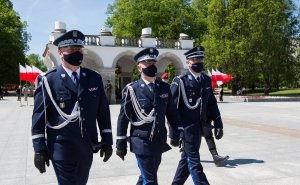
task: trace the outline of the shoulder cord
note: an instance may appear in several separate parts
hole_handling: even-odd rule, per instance
[[[131,121],[131,124],[135,126],[140,126],[146,123],[149,123],[155,120],[155,116],[153,116],[155,111],[155,109],[153,108],[148,115],[145,113],[141,111],[141,108],[139,104],[133,89],[131,86],[128,86],[126,95],[125,100],[125,104],[126,106],[126,101],[128,93],[128,91],[129,91],[133,107],[134,111],[136,115],[140,121],[136,122]],[[126,110],[124,110],[127,118],[130,120],[127,114],[126,115]]]
[[[194,110],[195,109],[199,106],[199,105],[201,101],[201,106],[200,110],[201,108],[200,112],[202,112],[202,100],[201,96],[198,98],[194,106],[191,106],[188,101],[186,95],[185,88],[182,80],[179,77],[180,82],[179,89],[179,96],[177,104],[177,108],[178,106],[178,104],[180,96],[180,90],[181,90],[184,103],[188,109]]]
[[[65,113],[60,109],[56,103],[53,98],[49,84],[46,77],[44,76],[42,79],[42,83],[43,99],[45,114],[45,122],[49,128],[56,129],[60,129],[66,126],[70,122],[74,122],[78,120],[79,118],[80,122],[81,122],[80,116],[80,112],[78,104],[78,102],[77,100],[71,114],[69,115]],[[44,84],[46,89],[46,90],[54,106],[59,114],[65,121],[62,123],[56,126],[52,126],[48,123],[47,122],[46,108],[44,90]],[[81,132],[82,130],[82,124],[83,123],[79,123],[81,128]]]

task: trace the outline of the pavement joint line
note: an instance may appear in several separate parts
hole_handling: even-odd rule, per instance
[[[273,133],[288,136],[298,138],[300,138],[300,131],[292,129],[278,127],[269,125],[259,124],[247,121],[243,121],[227,118],[223,118],[223,122],[226,124],[230,125],[244,128],[248,128],[265,132]]]

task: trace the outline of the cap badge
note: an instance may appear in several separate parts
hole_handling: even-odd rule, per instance
[[[150,53],[153,53],[153,48],[150,48]]]
[[[77,31],[73,31],[73,37],[77,37],[78,33],[77,35]]]

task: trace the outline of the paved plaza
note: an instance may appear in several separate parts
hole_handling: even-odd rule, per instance
[[[230,159],[220,167],[215,167],[204,139],[200,150],[202,165],[209,181],[213,185],[300,185],[300,102],[231,102],[224,96],[224,102],[218,104],[223,118],[224,126],[224,137],[216,143],[220,155],[229,155]],[[23,100],[22,105],[17,101],[17,97],[5,97],[0,102],[0,185],[56,185],[56,178],[51,165],[45,174],[40,174],[33,164],[33,152],[30,129],[31,125],[31,118],[33,106],[33,99],[29,98],[28,105]],[[128,152],[124,162],[114,154],[107,163],[103,162],[98,153],[94,155],[94,161],[91,170],[88,185],[132,185],[136,184],[139,173],[134,155]],[[163,154],[162,162],[159,169],[158,176],[160,185],[170,185],[175,172],[180,156],[179,150],[174,148],[170,151]],[[113,133],[115,140],[117,117],[119,113],[120,105],[110,105],[111,110]],[[190,176],[185,185],[193,185]]]

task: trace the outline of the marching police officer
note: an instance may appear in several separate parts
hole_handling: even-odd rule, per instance
[[[131,122],[130,135],[130,150],[135,154],[141,174],[139,177],[137,184],[140,185],[158,185],[157,173],[161,160],[162,153],[171,149],[167,142],[167,130],[165,126],[165,115],[173,132],[168,134],[171,139],[171,145],[182,147],[183,137],[181,123],[178,116],[176,106],[172,100],[169,85],[166,83],[155,79],[157,69],[155,65],[156,63],[156,58],[159,53],[157,49],[153,48],[146,48],[138,53],[134,58],[137,63],[138,70],[141,74],[140,79],[127,85],[123,90],[121,107],[117,125],[117,132],[116,153],[123,161],[127,151],[127,133],[128,123]]]
[[[207,145],[212,156],[214,161],[215,165],[218,166],[223,162],[228,160],[229,158],[229,156],[228,155],[224,156],[219,155],[217,151],[216,145],[214,139],[212,130],[207,126],[202,126],[203,130],[203,135],[205,138]],[[211,125],[213,120],[212,116],[209,113],[209,111],[207,111],[207,118],[206,125]],[[220,134],[219,137],[217,139],[221,139],[219,138],[221,136]]]
[[[84,185],[88,182],[88,177],[93,158],[93,152],[98,152],[100,148],[100,156],[104,158],[104,163],[108,160],[112,154],[112,134],[111,127],[110,112],[107,100],[104,91],[102,79],[98,73],[88,69],[80,67],[83,57],[82,49],[83,47],[84,35],[79,31],[73,30],[64,34],[55,40],[54,43],[58,48],[58,53],[60,57],[62,65],[43,76],[42,80],[35,93],[34,98],[34,108],[32,118],[32,138],[35,155],[34,156],[34,164],[42,174],[46,171],[45,164],[49,167],[49,159],[51,159],[57,178],[59,185]],[[98,138],[97,125],[100,131],[101,141],[102,142],[98,143]]]
[[[182,153],[175,176],[172,183],[174,185],[183,185],[190,174],[195,185],[205,185],[209,184],[200,161],[199,149],[201,141],[201,137],[204,133],[205,129],[211,130],[211,125],[206,124],[206,111],[209,111],[214,121],[216,138],[219,139],[223,136],[223,126],[216,100],[212,90],[210,77],[201,72],[204,70],[204,49],[201,45],[188,51],[184,54],[186,57],[186,63],[189,69],[185,75],[175,77],[171,85],[171,91],[173,96],[173,100],[177,105],[179,114],[184,128],[185,142],[184,150]]]

